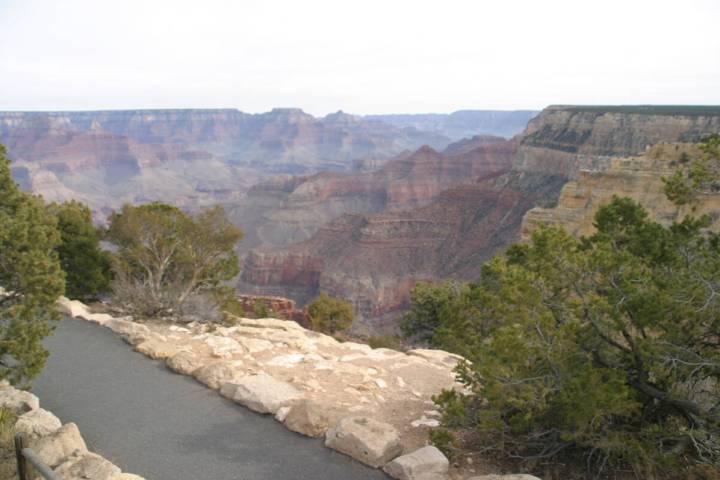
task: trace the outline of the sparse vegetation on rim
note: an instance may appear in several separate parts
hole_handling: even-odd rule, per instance
[[[720,302],[716,294],[720,272],[720,234],[708,231],[709,217],[687,218],[666,228],[650,219],[642,206],[629,199],[616,197],[595,214],[596,234],[579,240],[556,228],[539,228],[528,244],[516,244],[484,266],[482,278],[470,285],[419,286],[405,321],[406,333],[418,335],[435,346],[459,353],[473,363],[460,364],[458,372],[469,394],[448,391],[437,397],[445,428],[473,431],[482,451],[522,461],[529,467],[548,461],[584,466],[591,477],[615,474],[629,468],[640,478],[672,478],[720,468],[720,346],[718,337]],[[693,180],[693,172],[702,171],[703,184],[717,181],[717,170],[703,168],[718,154],[714,137],[701,147],[705,155],[687,162],[677,178]],[[451,443],[446,434],[438,432],[436,442],[445,449]],[[686,191],[696,192],[694,181]]]

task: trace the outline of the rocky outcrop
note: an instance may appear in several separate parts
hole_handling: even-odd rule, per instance
[[[551,169],[572,179],[581,170],[590,168],[603,169],[609,157],[641,154],[646,148],[661,142],[683,142],[696,141],[709,134],[720,131],[720,108],[712,107],[634,106],[550,106],[530,122],[520,141],[517,167],[526,171],[547,171]]]
[[[629,182],[648,189],[657,187],[660,177],[667,169],[656,164],[638,165],[620,158],[643,153],[647,146],[659,142],[697,139],[720,130],[720,109],[699,107],[549,107],[529,123],[526,131],[512,142],[490,144],[460,155],[444,155],[425,150],[416,170],[425,172],[425,178],[433,178],[462,163],[447,163],[448,159],[514,146],[513,165],[509,171],[481,178],[469,174],[465,182],[449,175],[435,187],[424,186],[423,181],[409,182],[388,190],[388,199],[395,198],[394,209],[389,199],[381,211],[341,216],[323,225],[307,240],[279,248],[260,248],[248,253],[239,290],[288,296],[303,304],[321,290],[351,300],[358,315],[360,327],[371,331],[393,327],[399,310],[406,307],[412,286],[418,281],[451,278],[470,280],[478,276],[482,263],[510,243],[521,239],[521,231],[530,231],[537,222],[548,220],[547,208],[554,207],[566,182],[579,180],[566,186],[561,202],[568,205],[585,204],[592,210],[600,198]],[[589,181],[598,182],[604,174],[627,177],[632,169],[645,171],[612,186],[581,190]],[[388,163],[381,171],[399,170],[413,160],[411,156],[402,161]],[[557,217],[577,215],[565,209],[564,213],[554,212]],[[677,214],[663,208],[661,215],[669,218]],[[534,208],[532,212],[522,227],[525,213]],[[430,192],[426,197],[416,194],[420,191]]]
[[[452,154],[439,153],[427,145],[410,154],[393,159],[376,171],[347,173],[339,172],[325,172],[309,177],[276,180],[253,187],[245,198],[235,203],[228,203],[226,207],[231,219],[250,234],[241,245],[242,251],[258,245],[271,246],[282,246],[308,239],[322,226],[344,214],[365,214],[408,209],[428,204],[446,189],[461,184],[469,184],[508,172],[516,156],[516,142],[484,137],[470,142],[471,146],[458,146]]]
[[[674,221],[679,221],[688,214],[698,215],[709,214],[714,224],[713,229],[720,230],[720,219],[717,214],[720,210],[720,194],[701,196],[697,205],[679,207],[665,197],[662,178],[671,176],[676,169],[684,153],[692,158],[701,154],[694,144],[662,143],[648,149],[642,155],[629,157],[611,157],[602,169],[582,169],[578,172],[576,180],[568,182],[563,188],[556,206],[552,208],[534,208],[525,215],[522,225],[522,236],[527,239],[541,224],[558,226],[577,236],[590,235],[595,232],[594,215],[601,206],[610,202],[613,196],[629,197],[641,203],[648,211],[651,217],[663,224],[668,225]]]
[[[352,301],[358,318],[356,327],[373,331],[394,326],[395,312],[406,307],[411,289],[417,281],[427,281],[451,277],[471,279],[478,275],[483,261],[516,237],[525,212],[536,205],[545,203],[559,191],[564,182],[563,176],[517,173],[445,190],[427,206],[405,211],[395,211],[373,215],[345,215],[325,225],[310,240],[281,249],[255,249],[245,257],[240,290],[262,293],[280,293],[293,297],[302,305],[321,291]]]
[[[13,428],[14,432],[24,434],[27,447],[31,448],[40,460],[57,474],[58,478],[65,479],[120,480],[144,480],[140,477],[122,473],[121,469],[101,456],[90,452],[76,424],[70,423],[62,425],[59,419],[49,411],[40,408],[38,397],[28,392],[19,390],[5,383],[0,386],[0,408],[9,409],[18,416]],[[72,305],[77,310],[77,303]],[[69,301],[64,304],[70,306]]]
[[[270,112],[253,115],[230,109],[204,110],[144,110],[77,112],[0,112],[0,142],[6,145],[13,163],[14,176],[24,188],[40,193],[49,201],[62,201],[74,198],[86,202],[101,216],[127,202],[165,201],[189,208],[237,199],[253,184],[272,174],[351,169],[353,160],[366,156],[391,156],[427,143],[442,149],[450,140],[437,134],[402,128],[341,113],[316,118],[297,109],[275,109]]]

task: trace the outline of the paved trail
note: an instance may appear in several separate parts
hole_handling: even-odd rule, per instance
[[[153,361],[135,352],[109,329],[78,320],[65,319],[46,343],[52,355],[43,374],[35,380],[33,390],[40,398],[43,406],[56,414],[64,422],[76,422],[90,449],[103,455],[126,471],[138,474],[151,480],[377,480],[388,478],[381,473],[324,447],[321,441],[304,437],[287,430],[272,418],[256,414],[227,400],[191,379],[168,371],[161,362]]]

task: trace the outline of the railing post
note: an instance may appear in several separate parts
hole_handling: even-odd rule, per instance
[[[15,449],[17,465],[17,471],[19,480],[28,480],[27,475],[27,462],[22,452],[24,445],[24,435],[21,433],[17,433],[14,438]]]

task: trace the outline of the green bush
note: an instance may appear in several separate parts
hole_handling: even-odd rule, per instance
[[[385,348],[400,351],[404,350],[404,346],[401,339],[399,337],[392,335],[377,335],[375,336],[371,336],[366,340],[369,346],[374,349],[381,348]]]
[[[308,316],[313,329],[329,334],[333,334],[342,330],[346,330],[352,326],[354,315],[351,304],[346,301],[331,297],[323,292],[308,306]]]
[[[104,293],[108,293],[112,276],[112,265],[110,253],[103,251],[100,247],[101,232],[93,224],[90,209],[85,205],[75,200],[60,204],[52,204],[48,206],[49,212],[57,218],[61,241],[57,248],[58,253],[62,267],[66,275],[66,296],[77,299],[93,299]]]
[[[243,233],[229,222],[222,208],[216,207],[205,209],[191,216],[176,207],[158,202],[138,206],[124,205],[121,211],[110,216],[106,238],[118,247],[115,257],[115,277],[112,286],[114,300],[137,314],[148,316],[188,310],[195,317],[219,318],[214,295],[225,288],[224,284],[239,274],[239,260],[233,249],[237,242],[241,240]]]
[[[56,249],[60,244],[60,236],[57,227],[57,219],[48,213],[41,198],[21,192],[11,177],[9,164],[4,147],[0,144],[0,287],[0,358],[0,379],[6,379],[15,385],[24,383],[39,373],[44,365],[48,354],[42,344],[43,338],[50,334],[56,321],[60,318],[56,308],[56,300],[64,291],[65,280]]]
[[[458,451],[458,442],[453,433],[445,428],[438,428],[430,431],[430,443],[441,451],[447,458],[452,459]]]
[[[720,302],[711,286],[720,276],[720,236],[706,232],[708,220],[691,218],[667,228],[649,220],[645,211],[632,200],[616,198],[596,215],[597,234],[579,240],[556,228],[542,228],[535,232],[529,244],[516,245],[484,266],[482,279],[473,287],[473,307],[489,320],[473,330],[455,330],[442,323],[435,330],[447,330],[436,343],[464,354],[473,364],[461,364],[458,371],[471,396],[449,391],[438,397],[446,425],[472,427],[484,437],[487,447],[517,458],[535,459],[577,454],[589,462],[598,474],[601,469],[626,464],[649,479],[664,469],[678,467],[687,456],[699,463],[720,467],[720,419],[717,400],[720,396],[720,348],[716,340],[720,321]],[[450,326],[475,321],[474,315],[461,321],[454,319]]]

